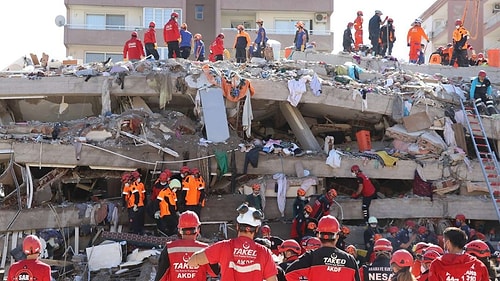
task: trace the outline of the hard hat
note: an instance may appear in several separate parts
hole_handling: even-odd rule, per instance
[[[381,251],[392,252],[393,248],[392,244],[389,240],[384,238],[379,238],[374,244],[374,248],[372,249],[376,252]]]
[[[182,23],[181,25],[181,29],[187,29],[187,24],[186,23]]]
[[[457,19],[455,22],[455,25],[457,25],[461,26],[463,23],[461,19]]]
[[[486,71],[482,70],[480,70],[478,74],[478,76],[486,77],[487,73],[486,75]],[[465,221],[465,216],[461,215],[463,216],[463,220],[462,218],[461,220]]]
[[[180,173],[188,173],[190,172],[190,168],[187,166],[182,166],[180,170]]]
[[[424,242],[418,242],[418,243],[414,245],[412,250],[415,254],[420,255],[421,255],[424,250],[430,245]]]
[[[444,251],[440,246],[432,244],[431,244],[424,250],[427,251],[435,251],[441,255],[445,254],[444,253]]]
[[[416,226],[416,223],[412,220],[406,220],[405,225],[409,227],[413,227],[412,228]]]
[[[349,235],[350,233],[350,228],[346,226],[342,226],[341,228],[341,232],[345,234],[343,235]]]
[[[124,183],[128,182],[128,180],[129,182],[131,177],[130,173],[124,173],[121,178],[121,182]]]
[[[456,220],[465,221],[466,219],[465,215],[463,214],[457,214],[455,217]],[[480,72],[479,70],[478,76],[482,76],[481,75],[483,72],[485,77],[486,72],[482,70]]]
[[[374,242],[375,241],[379,241],[378,240],[383,238],[382,234],[378,233],[375,233],[373,237]]]
[[[355,24],[353,22],[348,22],[347,27],[351,27]]]
[[[168,178],[172,177],[172,172],[168,169],[166,169],[162,172],[166,174],[167,178]]]
[[[418,18],[416,18],[414,22],[420,24],[422,23],[422,19]]]
[[[260,184],[253,184],[252,186],[252,190],[256,191],[260,191]]]
[[[280,245],[278,247],[279,252],[282,252],[291,251],[297,254],[297,255],[301,254],[301,247],[298,242],[292,239],[290,239],[283,241],[284,242]]]
[[[476,235],[477,239],[480,240],[484,240],[482,241],[486,240],[486,236],[482,233],[481,232],[477,232]]]
[[[178,18],[179,16],[179,14],[175,12],[171,13],[171,18],[175,17]]]
[[[261,231],[262,235],[270,235],[271,233],[271,229],[269,225],[265,225],[261,227]]]
[[[390,265],[394,263],[400,267],[409,267],[413,265],[414,261],[413,257],[407,250],[401,249],[396,251],[392,254],[392,256],[390,261]]]
[[[427,230],[428,229],[424,226],[419,226],[417,231],[419,231],[417,232],[421,235],[425,234],[425,233]]]
[[[337,197],[337,192],[336,190],[332,188],[333,189],[328,190],[326,195],[328,195],[326,196],[330,199],[333,199]]]
[[[422,257],[422,263],[428,264],[430,263],[437,258],[441,256],[442,255],[433,250],[425,250]]]
[[[149,27],[153,27],[154,28],[155,27],[155,23],[156,22],[152,21],[149,23]]]
[[[162,182],[164,182],[168,180],[168,177],[166,173],[164,172],[162,172],[159,177],[159,180]]]
[[[490,257],[491,255],[490,249],[486,243],[480,240],[473,240],[465,245],[465,252],[479,258],[484,257]]]
[[[313,209],[312,208],[310,205],[306,205],[305,207],[304,205],[304,211],[309,214],[311,213]]]
[[[396,226],[391,226],[388,228],[388,232],[392,234],[399,232],[399,228]]]
[[[194,38],[199,40],[202,39],[202,35],[198,33],[194,35]]]
[[[319,238],[315,237],[311,237],[306,240],[306,241],[304,249],[307,251],[308,250],[314,250],[320,248],[322,245],[321,241]]]
[[[357,15],[359,16],[363,16],[363,12],[361,11],[357,11]]]
[[[179,216],[178,229],[183,229],[196,228],[200,226],[201,224],[198,215],[194,212],[189,210],[184,212]]]
[[[348,245],[346,248],[346,252],[354,256],[355,254],[356,256],[357,251],[356,247],[353,245]]]
[[[133,171],[131,174],[132,180],[136,180],[136,179],[140,178],[140,173],[137,171]]]
[[[139,34],[135,31],[134,30],[131,34],[132,37],[137,37],[138,35]]]
[[[309,230],[315,230],[317,229],[317,225],[315,221],[313,220],[312,220],[308,222],[306,228]]]
[[[223,33],[219,33],[217,36],[217,37],[222,38],[224,38],[225,37]]]
[[[360,171],[360,167],[357,165],[353,165],[351,168],[351,172],[355,172],[355,173]]]
[[[256,23],[263,23],[263,20],[259,18],[259,19],[256,20]]]
[[[33,235],[29,235],[24,238],[23,243],[23,252],[27,255],[37,254],[41,252],[42,250],[42,245],[40,240],[37,236]]]
[[[199,169],[195,167],[196,168],[193,168],[190,170],[191,174],[199,174],[200,172],[200,170]]]
[[[484,54],[482,53],[478,53],[477,55],[478,59],[484,59]]]
[[[392,18],[388,18],[388,22],[392,23],[393,21],[393,19]]]
[[[169,187],[172,189],[177,188],[181,188],[182,184],[181,186],[181,182],[177,179],[172,179],[169,183]]]
[[[237,28],[237,30],[244,30],[244,26],[242,25],[238,25]]]
[[[337,219],[334,216],[330,215],[326,215],[321,218],[318,223],[317,231],[320,233],[331,233],[335,234],[339,232],[339,223]]]
[[[368,223],[371,224],[377,224],[378,222],[377,218],[373,216],[370,216],[368,219]]]
[[[306,195],[306,191],[304,189],[300,188],[297,190],[297,196],[304,196]]]
[[[383,13],[379,10],[375,10],[375,14],[377,14],[382,15]]]
[[[237,209],[237,210],[239,214],[237,218],[237,222],[240,224],[244,224],[249,225],[255,227],[257,227],[261,225],[263,217],[262,212],[258,210],[253,207],[250,207],[246,204],[241,204]]]

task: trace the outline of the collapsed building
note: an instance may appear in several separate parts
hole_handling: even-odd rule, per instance
[[[494,221],[499,220],[495,197],[499,193],[497,167],[493,176],[484,176],[485,167],[469,128],[478,116],[468,116],[462,106],[470,80],[480,69],[475,67],[460,69],[437,66],[420,66],[401,64],[394,60],[311,53],[294,53],[293,60],[271,61],[255,59],[250,63],[238,65],[231,62],[203,63],[181,60],[78,64],[71,61],[0,72],[0,155],[2,159],[1,191],[3,216],[0,220],[4,236],[1,268],[6,265],[9,250],[17,248],[17,240],[24,232],[52,228],[69,228],[75,234],[71,244],[77,254],[81,249],[80,233],[91,233],[94,226],[111,225],[105,235],[121,239],[127,237],[110,234],[126,226],[126,214],[118,208],[121,195],[120,175],[125,171],[140,170],[145,183],[152,183],[163,169],[178,171],[182,165],[199,168],[208,184],[209,196],[201,221],[218,225],[225,236],[235,210],[255,181],[262,185],[266,216],[270,221],[291,218],[291,203],[299,187],[307,190],[307,196],[317,195],[332,187],[338,189],[340,210],[331,210],[344,221],[362,220],[361,202],[348,197],[355,187],[350,171],[351,165],[358,165],[376,183],[380,198],[372,202],[370,213],[380,219],[431,218],[450,218],[461,212],[473,220]],[[486,155],[495,162],[500,133],[498,115],[480,117],[483,131],[494,152]],[[500,81],[500,72],[488,67],[488,74],[493,83]],[[416,179],[429,189],[417,194],[413,188]],[[286,191],[286,202],[277,201],[278,185]],[[116,212],[110,207],[109,202],[116,202]],[[152,242],[161,245],[165,240]]]

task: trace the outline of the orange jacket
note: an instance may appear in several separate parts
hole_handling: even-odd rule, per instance
[[[161,190],[157,197],[158,202],[159,200],[160,217],[171,215],[171,209],[177,209],[176,205],[177,199],[176,193],[171,190],[171,189],[167,187]]]
[[[407,43],[409,44],[416,43],[420,44],[421,42],[422,37],[428,41],[430,40],[422,27],[417,25],[415,25],[409,29],[407,36]]]
[[[249,80],[245,79],[245,80],[242,79],[238,81],[234,77],[230,80],[223,78],[221,88],[222,88],[224,97],[230,101],[236,102],[246,97],[247,92],[249,91],[251,96],[255,95],[255,91]]]
[[[363,19],[362,16],[357,16],[355,20],[354,21],[354,26],[353,26],[356,31],[358,31],[362,30]]]
[[[137,190],[139,194],[139,202],[138,206],[144,206],[145,199],[146,195],[145,185],[141,182],[140,181],[136,181],[131,184],[132,188],[138,189]]]
[[[434,54],[432,54],[429,61],[430,64],[441,64],[442,60],[440,55],[436,53]]]
[[[455,29],[453,32],[453,36],[452,37],[454,45],[454,47],[458,47],[461,49],[467,49],[467,42],[469,34],[469,33],[462,25],[459,29]]]
[[[185,199],[185,204],[189,206],[194,206],[199,205],[203,202],[200,202],[201,194],[204,190],[205,186],[205,181],[200,175],[199,179],[192,175],[190,175],[185,178],[184,179],[182,184],[183,186],[183,191],[186,192]]]

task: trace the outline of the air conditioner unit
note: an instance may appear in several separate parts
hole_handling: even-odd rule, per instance
[[[500,12],[500,3],[495,3],[493,7],[493,13]]]
[[[315,22],[318,23],[326,23],[328,18],[328,15],[325,13],[316,13],[315,16]]]

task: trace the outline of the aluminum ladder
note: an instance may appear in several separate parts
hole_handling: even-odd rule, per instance
[[[469,105],[465,106],[463,101],[460,98],[461,107],[464,113],[465,121],[473,143],[475,152],[480,164],[481,170],[484,178],[499,222],[500,222],[500,216],[499,201],[496,197],[500,196],[500,166],[495,154],[492,150],[485,132],[479,111],[475,103],[471,100],[472,106]]]

